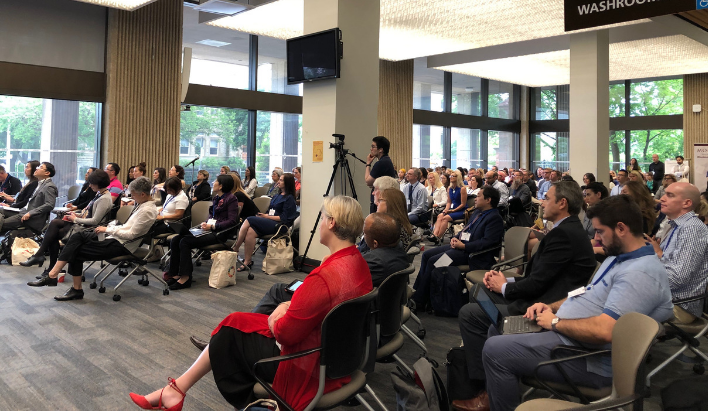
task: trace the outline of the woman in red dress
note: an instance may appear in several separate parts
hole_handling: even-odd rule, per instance
[[[320,346],[322,322],[327,313],[341,302],[361,296],[372,290],[372,281],[368,266],[354,244],[357,236],[364,229],[361,205],[350,196],[325,197],[320,224],[320,242],[330,249],[331,254],[305,278],[304,282],[295,292],[291,301],[281,304],[270,316],[254,313],[233,313],[226,317],[214,330],[209,344],[190,368],[176,380],[170,379],[167,386],[144,397],[133,393],[129,396],[140,408],[151,409],[181,410],[186,392],[211,370],[218,388],[226,400],[240,410],[254,400],[252,389],[256,381],[251,372],[252,365],[260,359],[302,351]],[[273,365],[271,369],[264,368],[262,376],[273,378],[273,388],[296,410],[303,410],[316,394],[319,375],[319,352],[307,356]],[[347,378],[326,381],[325,393],[332,391],[349,382]]]

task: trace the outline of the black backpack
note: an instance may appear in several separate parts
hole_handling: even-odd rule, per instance
[[[457,317],[459,311],[463,305],[469,301],[465,284],[464,279],[458,267],[454,266],[434,268],[431,277],[430,302],[436,316],[440,316]]]

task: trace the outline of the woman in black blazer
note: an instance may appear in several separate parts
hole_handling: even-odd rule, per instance
[[[74,199],[69,201],[66,206],[70,211],[74,211],[80,209],[84,209],[91,201],[95,197],[96,193],[90,188],[88,180],[88,176],[98,168],[90,167],[85,174],[85,181],[78,196]]]
[[[40,161],[32,160],[27,162],[24,171],[25,175],[29,181],[20,191],[17,195],[13,197],[5,194],[0,195],[4,204],[8,204],[15,208],[19,208],[20,209],[26,206],[38,185],[38,180],[33,174],[40,165]]]
[[[187,194],[189,199],[193,203],[200,201],[207,200],[211,198],[211,187],[208,181],[209,179],[209,172],[205,170],[199,170],[197,176],[197,181],[194,181]]]

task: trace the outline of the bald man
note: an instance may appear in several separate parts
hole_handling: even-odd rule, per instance
[[[667,217],[671,228],[661,240],[661,245],[653,239],[651,241],[656,253],[661,260],[669,276],[669,281],[673,300],[683,300],[701,295],[705,292],[708,278],[708,228],[697,216],[694,211],[700,204],[700,191],[690,183],[674,183],[665,188],[665,195],[660,199],[661,210]],[[702,300],[693,302],[674,305],[674,314],[679,323],[690,323],[702,315]]]
[[[364,239],[369,249],[362,254],[371,272],[373,286],[378,287],[389,275],[407,268],[409,264],[407,259],[406,252],[400,245],[400,228],[398,223],[391,215],[384,213],[373,213],[366,217],[364,224]]]

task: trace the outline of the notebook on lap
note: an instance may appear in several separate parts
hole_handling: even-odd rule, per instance
[[[503,335],[508,334],[514,334],[533,333],[543,331],[543,328],[538,325],[534,320],[527,319],[522,316],[513,316],[503,317],[490,296],[490,292],[482,284],[475,284],[471,291],[471,300],[479,304],[479,305],[497,329],[498,332]]]

